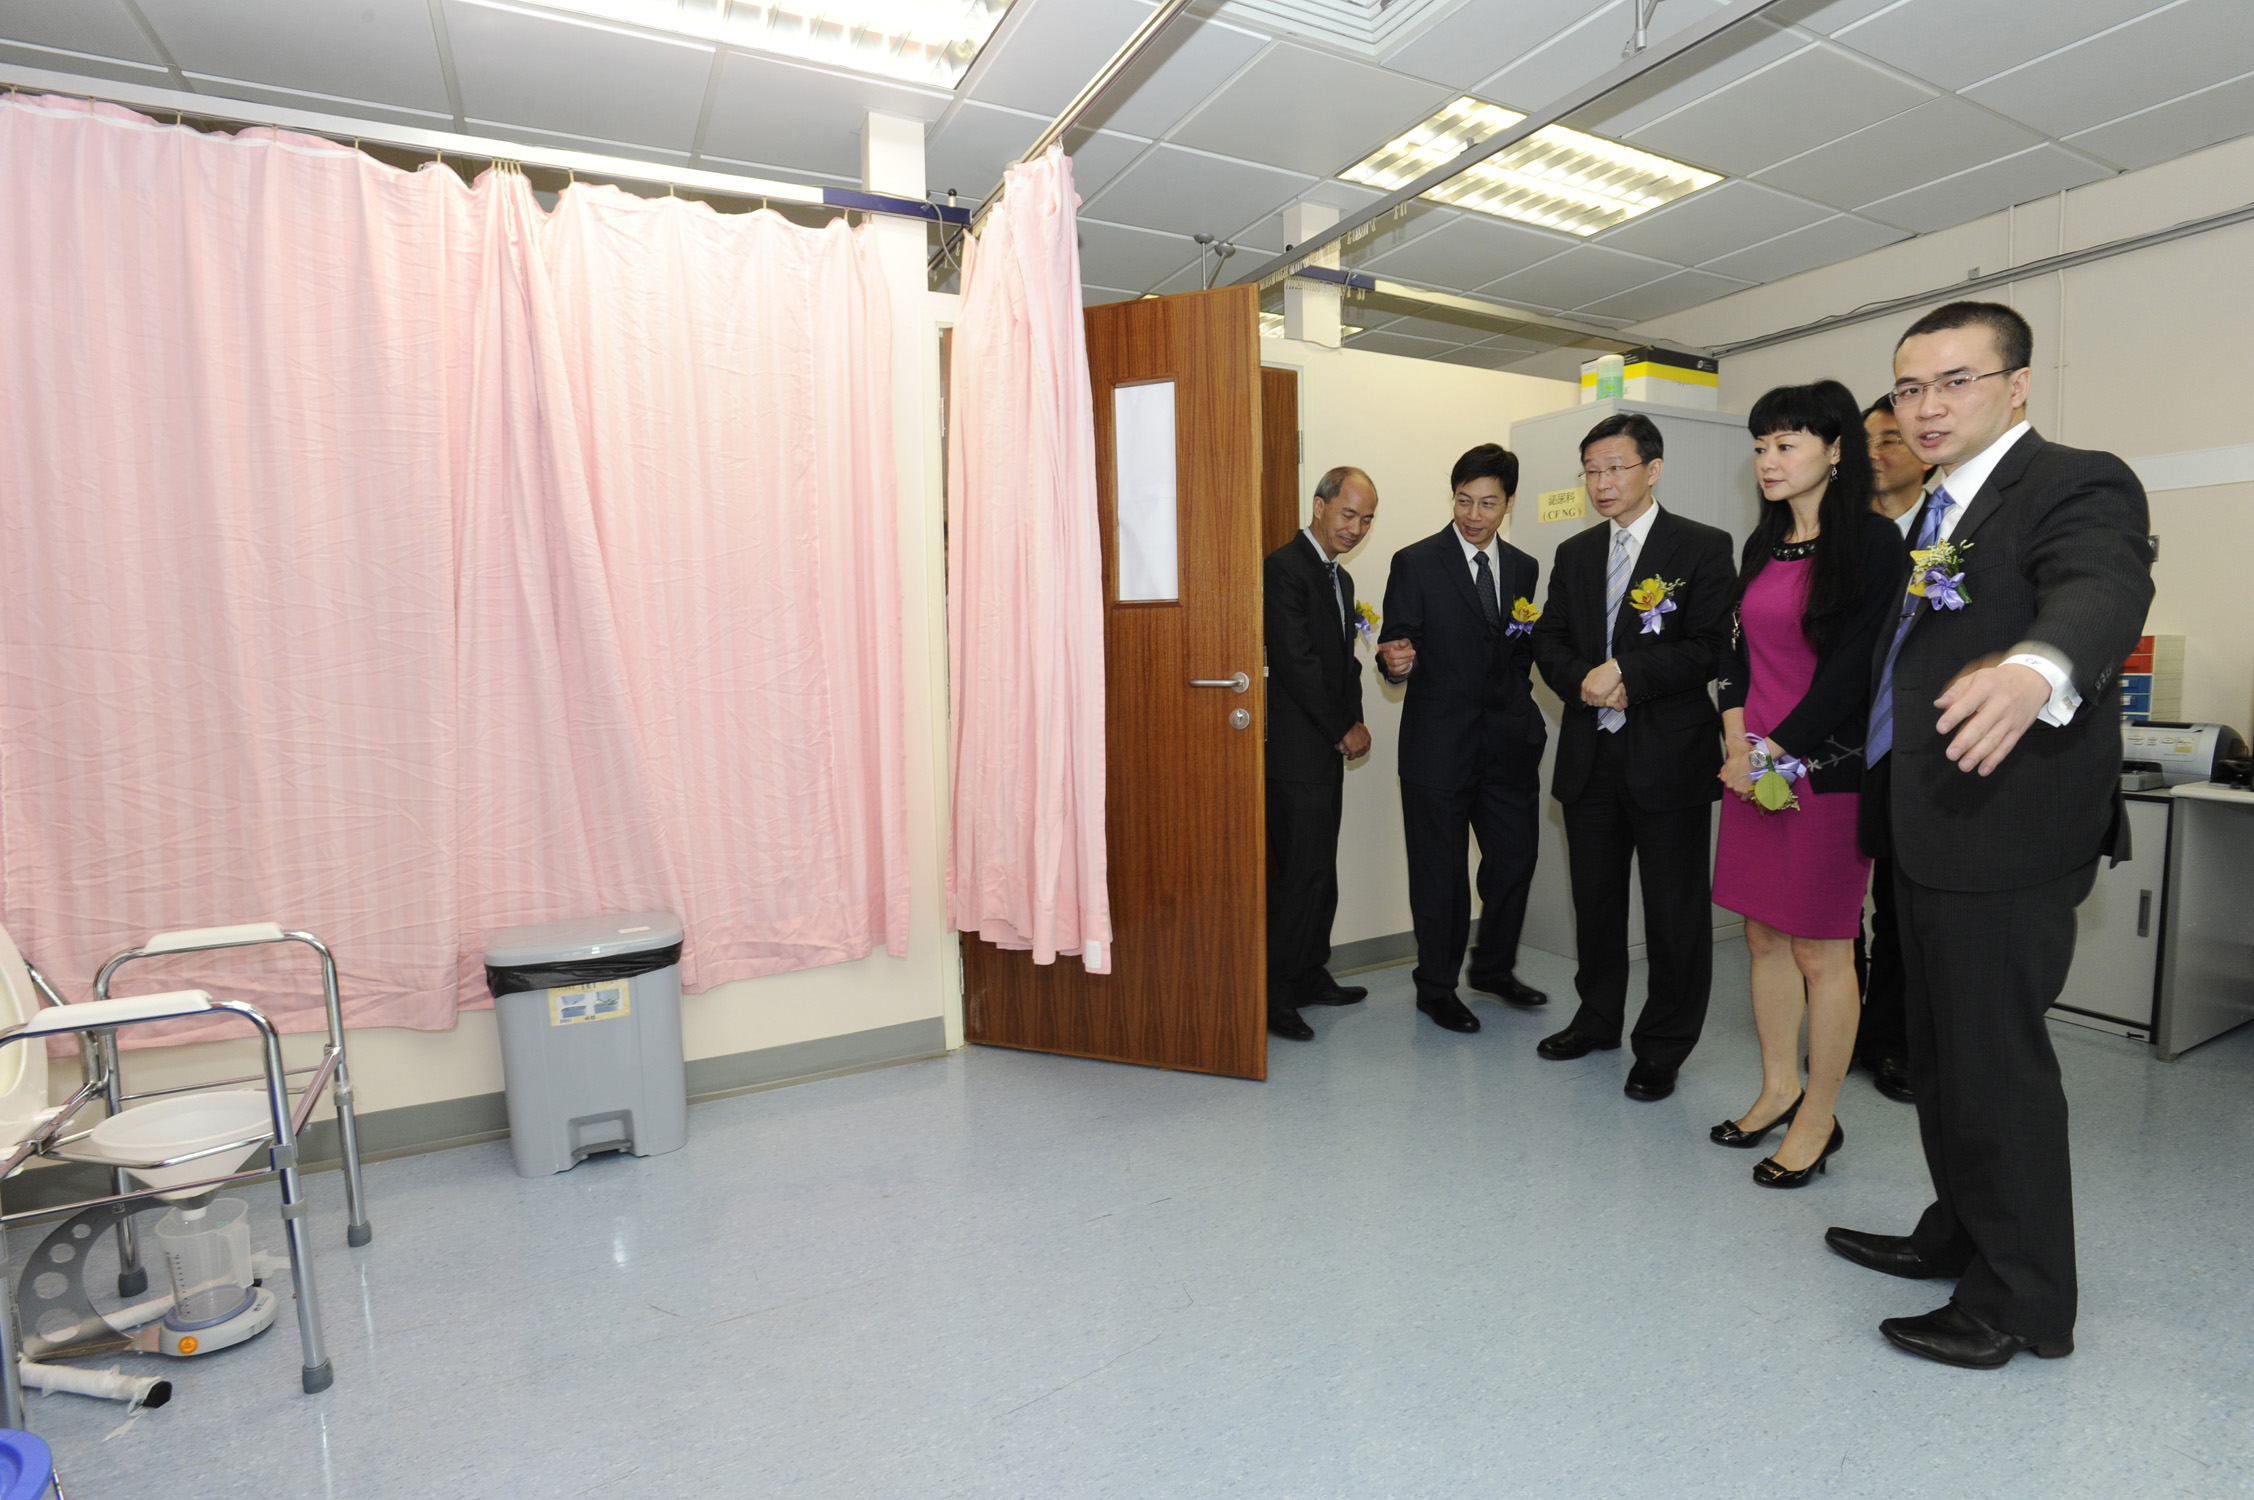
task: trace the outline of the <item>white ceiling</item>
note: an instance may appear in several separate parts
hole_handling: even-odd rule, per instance
[[[1348,249],[1347,264],[1395,281],[1623,326],[2254,131],[2254,4],[2247,0],[1791,0],[1585,111],[1570,123],[1719,172],[1732,180],[1586,240],[1425,203]],[[530,0],[0,0],[0,59],[32,67],[819,183],[855,182],[863,111],[884,108],[928,123],[930,188],[975,201],[1150,12],[1148,0],[1018,0],[957,92],[888,82],[556,12]],[[1529,111],[1617,64],[1632,27],[1632,0],[1426,0],[1353,43],[1342,0],[1233,0],[1181,18],[1070,138],[1083,199],[1083,266],[1091,302],[1201,285],[1200,233],[1239,245],[1221,280],[1282,249],[1282,209],[1306,197],[1351,210],[1376,195],[1334,175],[1461,92]],[[1367,314],[1362,346],[1498,368],[1527,357],[1525,347],[1443,319]],[[1661,39],[1713,13],[1724,0],[1660,0],[1652,30]]]

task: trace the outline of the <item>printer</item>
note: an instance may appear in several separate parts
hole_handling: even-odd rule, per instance
[[[2225,779],[2227,762],[2245,763],[2249,753],[2247,741],[2229,726],[2211,723],[2133,722],[2123,724],[2123,782],[2125,789],[2144,790]]]

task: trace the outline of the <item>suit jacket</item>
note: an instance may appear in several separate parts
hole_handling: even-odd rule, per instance
[[[2128,832],[2119,794],[2120,708],[2111,690],[2123,661],[2135,647],[2152,594],[2145,491],[2127,465],[2111,454],[2066,448],[2030,431],[2006,453],[1977,495],[1957,498],[1967,507],[1951,538],[1964,553],[1963,609],[1919,608],[1896,660],[1888,829],[1893,856],[1912,881],[1939,889],[1977,891],[2016,889],[2059,879],[2104,854],[2126,857]],[[1992,775],[1961,771],[1947,759],[1934,702],[1957,675],[1976,663],[2020,653],[2038,644],[2070,664],[2081,707],[2066,727],[2036,721]],[[1870,672],[1874,693],[1893,640],[1890,630],[1876,644]],[[1896,600],[1910,580],[1907,560],[1897,574]]]
[[[1361,665],[1352,648],[1351,612],[1343,626],[1327,570],[1304,534],[1297,534],[1266,558],[1263,567],[1267,686],[1266,775],[1280,781],[1336,782],[1343,774],[1343,760],[1336,746],[1362,718]],[[1351,575],[1341,566],[1338,584],[1349,612],[1355,596]]]
[[[1618,659],[1629,699],[1626,722],[1628,788],[1640,807],[1654,811],[1687,808],[1719,799],[1722,757],[1719,713],[1708,689],[1729,646],[1736,585],[1728,533],[1661,508],[1641,551],[1631,585],[1653,576],[1681,586],[1672,593],[1677,609],[1661,617],[1657,632],[1646,632],[1636,607],[1624,596],[1617,616],[1605,620],[1606,573],[1613,527],[1593,526],[1558,546],[1547,600],[1533,637],[1539,670],[1563,703],[1560,742],[1553,776],[1552,795],[1568,803],[1581,797],[1594,761],[1599,731],[1596,710],[1581,701],[1581,685],[1587,674],[1608,659]]]
[[[1531,556],[1498,539],[1493,545],[1500,623],[1490,627],[1475,591],[1456,528],[1452,525],[1394,555],[1385,596],[1380,640],[1409,639],[1418,653],[1407,683],[1397,758],[1400,779],[1414,784],[1453,789],[1478,783],[1494,744],[1524,743],[1537,757],[1547,732],[1530,692],[1531,636],[1507,631],[1513,602],[1534,597],[1539,566]]]
[[[1870,675],[1866,666],[1880,636],[1888,638],[1899,617],[1901,579],[1908,545],[1893,519],[1867,511],[1852,542],[1859,550],[1862,597],[1858,608],[1833,622],[1826,644],[1820,649],[1810,684],[1796,706],[1773,726],[1750,725],[1810,766],[1808,789],[1817,794],[1852,793],[1859,790],[1869,718]],[[1734,610],[1730,644],[1721,664],[1717,695],[1720,709],[1745,708],[1751,685],[1750,655],[1740,620]],[[1739,561],[1741,579],[1760,541],[1758,534],[1747,540]]]

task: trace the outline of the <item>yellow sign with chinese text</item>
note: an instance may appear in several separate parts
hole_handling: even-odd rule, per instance
[[[1538,498],[1538,520],[1543,523],[1584,519],[1587,513],[1585,492],[1581,486],[1575,486],[1570,488],[1541,493]]]

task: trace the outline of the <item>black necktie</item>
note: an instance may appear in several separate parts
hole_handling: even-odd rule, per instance
[[[1499,602],[1495,594],[1488,556],[1483,550],[1474,553],[1475,581],[1475,591],[1487,623],[1492,628],[1500,624]]]

